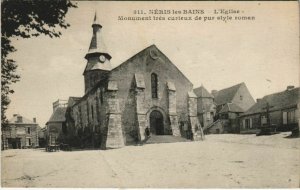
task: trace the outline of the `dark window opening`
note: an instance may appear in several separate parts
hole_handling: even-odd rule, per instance
[[[81,105],[79,105],[79,119],[80,127],[82,127],[82,116]]]
[[[100,121],[100,113],[99,108],[100,110],[99,105],[99,100],[100,99],[96,98],[96,115],[98,123],[99,125]]]
[[[87,101],[86,103],[86,107],[87,111],[86,109],[87,113],[86,111],[87,115],[87,123],[89,124],[90,123],[89,118],[89,105]]]
[[[100,93],[100,101],[102,105],[103,103],[103,90],[101,88]]]
[[[91,107],[92,119],[93,121],[94,119],[94,113],[93,104]]]
[[[27,130],[27,134],[30,134],[31,130],[30,132],[30,127],[28,127]]]
[[[152,98],[158,98],[158,78],[156,74],[154,73],[152,73],[151,76],[151,86],[152,94]]]
[[[63,123],[62,128],[63,134],[67,135],[68,132],[67,127],[65,123]]]

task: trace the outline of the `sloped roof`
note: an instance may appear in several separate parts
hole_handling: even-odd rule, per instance
[[[234,103],[226,103],[223,107],[219,112],[220,113],[229,113],[227,112],[241,113],[245,111],[240,107]]]
[[[202,84],[200,87],[194,89],[194,93],[198,96],[196,97],[209,98],[213,98],[213,97]]]
[[[191,98],[197,98],[197,97],[193,91],[189,91],[188,93],[188,97]]]
[[[100,25],[98,26],[102,27],[97,16],[97,11],[95,11],[94,19],[93,24],[94,25]]]
[[[287,108],[294,106],[298,104],[300,100],[300,87],[289,90],[287,90],[280,92],[264,96],[260,101],[255,104],[248,110],[244,113],[241,115],[249,115],[257,113],[265,112],[267,104],[268,103],[270,107],[269,111],[279,110]]]
[[[219,91],[218,92],[215,98],[215,101],[217,105],[220,105],[225,104],[231,102],[232,102],[233,99],[235,95],[239,89],[242,85],[245,85],[244,81],[243,83],[238,84],[230,87],[228,88],[223,89]]]
[[[89,94],[93,92],[98,88],[100,84],[105,83],[105,82],[114,72],[118,73],[119,70],[126,68],[126,65],[130,64],[134,59],[142,54],[146,54],[149,51],[154,49],[158,51],[163,58],[167,60],[167,61],[171,63],[168,65],[172,65],[175,70],[177,70],[179,74],[181,74],[186,81],[192,86],[193,85],[187,77],[178,69],[176,65],[172,63],[166,55],[164,55],[154,44],[147,47],[134,55],[119,65],[115,67],[110,71],[108,71],[109,74],[102,78],[82,97],[73,105],[79,104],[78,103],[85,99],[88,95]],[[195,95],[191,95],[196,97],[197,96],[193,93],[191,93]]]
[[[88,52],[86,56],[90,55],[88,54],[99,53],[104,53],[108,55],[109,56],[108,52],[105,45],[104,41],[101,34],[101,30],[102,26],[99,23],[98,18],[96,12],[94,18],[94,19],[92,27],[93,27],[93,35],[90,44]]]
[[[108,52],[105,45],[104,41],[102,37],[101,30],[102,26],[99,23],[96,13],[95,14],[94,21],[92,25],[93,30],[93,34],[91,40],[88,52],[85,57],[88,60],[84,73],[88,71],[97,70],[104,70],[109,71],[111,70],[111,66],[110,61],[111,57]],[[104,54],[106,58],[102,63],[98,57],[102,54]]]
[[[68,108],[64,107],[59,107],[57,108],[56,108],[54,112],[52,114],[48,122],[46,123],[53,122],[63,122],[67,119],[65,117],[66,109]]]
[[[35,123],[31,120],[24,117],[19,114],[15,114],[12,116],[14,117],[9,120],[8,121],[9,124],[38,124],[36,123]],[[22,118],[22,122],[18,122],[18,119],[17,118],[21,116]]]
[[[107,59],[104,63],[101,63],[99,59],[90,59],[87,64],[85,68],[85,73],[86,71],[97,70],[101,70],[110,71],[112,68],[110,63]]]
[[[141,54],[145,54],[147,52],[151,50],[157,50],[159,54],[160,54],[162,58],[166,59],[169,63],[172,63],[169,65],[174,66],[174,67],[178,72],[180,74],[191,84],[192,84],[190,81],[177,67],[164,53],[160,51],[158,47],[154,44],[147,47],[134,55],[122,63],[111,70],[111,72],[113,72],[117,71],[117,70],[122,68],[128,64],[137,57],[141,55]]]

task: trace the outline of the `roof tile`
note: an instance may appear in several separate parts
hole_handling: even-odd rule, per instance
[[[218,92],[215,98],[215,101],[217,105],[220,105],[225,104],[231,102],[232,102],[233,99],[239,88],[243,85],[245,85],[245,83],[242,83],[235,85],[231,87],[223,89],[219,91]]]
[[[268,103],[271,108],[270,107],[270,111],[274,110],[278,110],[288,108],[297,105],[300,101],[300,87],[289,90],[287,90],[280,92],[264,96],[260,101],[255,104],[248,110],[243,114],[241,115],[249,115],[257,113],[265,112],[265,108],[267,104]]]

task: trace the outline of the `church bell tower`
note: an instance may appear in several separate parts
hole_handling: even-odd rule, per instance
[[[107,51],[104,43],[102,38],[101,31],[102,27],[99,23],[97,16],[97,13],[95,13],[94,21],[92,25],[93,31],[93,33],[88,52],[85,57],[86,61],[87,59],[87,64],[83,73],[85,82],[85,93],[86,93],[98,82],[102,79],[111,71],[111,67],[110,60],[112,58],[108,52]]]

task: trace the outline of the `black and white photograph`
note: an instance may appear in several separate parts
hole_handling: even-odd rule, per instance
[[[1,187],[6,188],[191,188],[300,188],[300,140],[299,35],[299,6],[297,1],[102,1],[38,0],[1,0]]]

